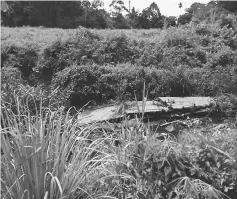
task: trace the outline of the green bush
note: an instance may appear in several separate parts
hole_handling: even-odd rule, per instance
[[[158,66],[163,64],[164,52],[164,46],[153,43],[152,44],[148,44],[143,47],[139,50],[136,62],[139,66],[140,65],[147,67],[154,66]]]
[[[125,66],[124,68],[120,67],[106,66],[103,67],[98,65],[84,65],[80,66],[74,65],[68,68],[67,68],[60,72],[58,72],[53,80],[52,86],[57,87],[59,86],[63,93],[64,99],[69,102],[70,105],[77,106],[85,105],[88,101],[93,100],[100,103],[100,102],[108,100],[112,98],[115,98],[119,96],[117,92],[122,85],[123,80],[127,80],[128,84],[132,82],[136,78],[136,74],[129,74],[129,68]],[[125,89],[129,89],[129,85],[125,85]]]
[[[226,26],[228,28],[235,28],[237,27],[237,23],[236,16],[232,15],[227,15],[229,16],[225,15],[221,15],[219,21],[219,23],[220,27],[224,27]]]
[[[237,115],[237,97],[234,95],[230,94],[227,94],[217,97],[216,102],[217,106],[217,110],[220,111],[223,116],[225,116],[232,117]]]
[[[181,66],[169,70],[165,69],[147,68],[140,67],[129,65],[120,65],[116,67],[110,65],[106,66],[92,65],[86,65],[80,66],[74,65],[74,66],[67,68],[56,74],[55,78],[53,79],[52,88],[60,87],[61,93],[67,103],[71,105],[81,106],[85,104],[90,100],[94,100],[99,103],[105,102],[111,99],[117,99],[125,94],[130,100],[134,99],[134,93],[140,101],[142,99],[143,83],[146,82],[148,93],[148,98],[153,99],[159,96],[189,96],[193,95],[206,96],[214,96],[226,93],[231,93],[235,94],[237,91],[237,78],[234,71],[222,68],[211,70],[204,68],[196,68],[192,69],[186,66],[181,67]]]
[[[235,157],[233,153],[236,148],[236,140],[230,138],[235,134],[234,130],[229,131],[223,130],[219,133],[213,132],[209,135],[203,134],[199,131],[190,131],[184,132],[181,136],[181,143],[178,143],[172,135],[164,140],[157,139],[157,133],[151,131],[143,124],[139,122],[139,119],[135,119],[132,126],[129,125],[129,121],[124,121],[121,126],[114,135],[114,139],[119,140],[120,144],[118,148],[111,146],[111,150],[116,152],[119,163],[115,165],[116,171],[118,175],[126,174],[129,178],[118,177],[115,179],[109,178],[98,183],[98,187],[106,188],[109,185],[113,187],[116,198],[135,196],[138,198],[178,198],[192,197],[196,198],[200,197],[207,198],[227,198],[226,194],[230,196],[235,193],[234,189],[237,175],[236,170]],[[217,139],[221,139],[221,146],[226,146],[229,140],[233,145],[233,149],[213,145]],[[111,130],[115,128],[110,126]],[[144,138],[144,132],[147,132]]]
[[[186,74],[186,67],[181,67],[171,70],[151,68],[146,68],[129,65],[120,65],[116,67],[110,65],[106,66],[92,65],[83,65],[81,66],[75,65],[65,69],[62,71],[57,73],[52,82],[52,88],[60,87],[62,97],[63,96],[66,103],[75,106],[82,106],[91,100],[94,100],[99,103],[107,101],[111,99],[117,99],[122,98],[125,94],[130,100],[134,99],[134,94],[136,94],[137,99],[141,101],[143,94],[143,84],[146,83],[148,92],[148,98],[153,99],[159,96],[191,96],[195,89],[192,84],[193,83]]]
[[[57,29],[57,31],[45,29],[28,29],[27,33],[20,29],[17,31],[21,32],[19,39],[16,34],[11,40],[4,41],[1,56],[3,60],[2,65],[4,69],[18,67],[25,84],[52,89],[60,87],[60,101],[67,104],[66,106],[75,105],[80,106],[93,99],[99,103],[105,102],[111,99],[118,99],[124,96],[129,99],[134,99],[134,91],[139,99],[143,98],[142,91],[143,82],[145,81],[148,88],[149,99],[153,99],[158,96],[188,96],[192,95],[215,96],[224,93],[236,93],[236,74],[231,68],[237,64],[235,42],[235,31],[225,27],[221,28],[216,25],[204,25],[192,28],[191,26],[174,28],[174,27],[159,31],[151,30],[142,31],[144,32],[130,30],[122,32],[115,30],[106,31],[90,30],[83,28],[76,30],[63,30]],[[30,45],[31,41],[25,41],[26,37],[34,35],[39,31],[42,36],[37,37],[38,45],[34,44]],[[55,39],[52,39],[52,35],[55,35]],[[19,40],[17,44],[15,38]],[[4,82],[9,80],[3,79]],[[59,32],[57,36],[55,32]]]
[[[97,42],[100,38],[96,35],[87,30],[80,30],[82,31],[75,33],[77,34],[73,37],[64,41],[60,40],[60,39],[52,44],[52,45],[44,49],[44,50],[38,63],[38,68],[40,72],[41,76],[41,78],[47,81],[51,81],[54,74],[73,64],[74,63],[78,63],[78,64],[82,63],[88,59],[92,59],[92,51]]]
[[[18,101],[22,102],[27,102],[29,107],[32,111],[32,112],[36,112],[35,107],[39,107],[41,106],[45,108],[51,108],[49,109],[54,110],[58,107],[62,105],[57,88],[53,90],[52,90],[46,86],[42,85],[38,85],[35,87],[31,86],[27,84],[27,81],[22,79],[22,73],[16,68],[7,68],[3,67],[1,73],[1,94],[2,106],[9,109],[10,110],[15,114],[18,108],[17,105]]]
[[[113,38],[108,38],[106,42],[107,44],[105,48],[105,52],[104,52],[106,55],[107,56],[106,63],[116,63],[114,64],[120,63],[124,63],[129,62],[136,52],[136,49],[130,44],[128,39],[126,35],[124,34],[120,34],[122,35],[111,37]]]
[[[235,54],[237,54],[229,48],[227,47],[225,48],[223,48],[217,52],[218,53],[212,54],[212,56],[211,67],[222,66],[224,67],[236,63],[236,58]]]
[[[195,31],[198,35],[204,36],[208,36],[211,35],[211,32],[208,28],[208,27],[201,26],[200,28],[200,26],[196,28]]]
[[[236,94],[237,88],[236,86],[237,78],[236,74],[230,69],[227,69],[219,67],[218,69],[212,70],[204,68],[200,69],[196,68],[197,69],[187,69],[185,72],[188,77],[193,88],[195,88],[193,93],[196,95],[203,96],[215,96],[220,95],[224,93],[231,93]]]
[[[3,58],[1,63],[2,67],[15,67],[19,69],[22,73],[22,77],[25,79],[28,79],[33,72],[33,69],[36,65],[38,58],[37,52],[33,49],[29,47],[20,47],[13,44],[11,45],[6,47],[6,46],[3,47],[1,53],[1,57]]]

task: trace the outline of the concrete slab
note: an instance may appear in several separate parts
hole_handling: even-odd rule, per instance
[[[151,101],[147,101],[145,105],[145,111],[144,109],[145,114],[154,113],[158,114],[171,113],[176,113],[180,111],[192,111],[194,112],[201,109],[205,109],[215,106],[215,102],[212,98],[208,97],[161,97],[157,100]],[[139,106],[139,110],[142,111],[142,101],[137,102],[133,101],[134,102],[126,102],[125,109],[120,105],[114,105],[96,109],[92,110],[88,110],[82,113],[78,117],[78,123],[85,124],[105,121],[109,121],[109,120],[122,118],[125,115],[130,115],[139,113],[137,106]]]

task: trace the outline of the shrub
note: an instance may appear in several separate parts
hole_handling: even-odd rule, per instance
[[[131,127],[126,119],[113,137],[119,141],[119,149],[111,146],[111,150],[116,150],[116,154],[119,161],[115,168],[118,174],[126,174],[130,178],[117,178],[114,187],[116,198],[135,196],[139,198],[176,198],[180,197],[185,198],[189,196],[196,198],[200,197],[209,198],[227,198],[227,196],[220,191],[231,194],[236,177],[235,161],[231,157],[227,157],[230,151],[226,152],[221,149],[213,148],[209,147],[211,142],[215,138],[210,136],[193,132],[188,132],[184,133],[181,143],[177,143],[173,137],[171,136],[164,140],[157,139],[159,132],[153,132],[136,118]],[[211,151],[212,156],[209,154],[203,155],[206,151]],[[104,186],[105,180],[98,185]],[[116,187],[122,187],[118,192]],[[213,169],[210,167],[214,160]],[[110,129],[115,129],[111,125]],[[232,135],[231,131],[228,135]],[[199,161],[202,157],[203,161]],[[208,168],[204,165],[209,165]],[[209,164],[205,162],[210,161]],[[209,159],[204,159],[209,157]]]
[[[123,66],[114,68],[113,66],[104,66],[104,67],[97,65],[84,65],[80,66],[74,65],[69,68],[65,69],[57,74],[52,83],[53,89],[59,86],[63,94],[64,98],[70,105],[75,106],[82,106],[91,100],[93,100],[99,103],[110,99],[114,99],[121,96],[119,96],[119,90],[124,90],[123,94],[128,93],[133,94],[133,88],[135,91],[137,79],[136,78],[137,70],[134,70],[134,67],[130,68],[127,66]],[[122,84],[124,81],[128,82],[124,85]]]
[[[164,55],[163,56],[164,52],[163,47],[165,46],[154,44],[147,44],[147,45],[140,49],[139,53],[138,54],[137,58],[136,63],[139,65],[146,66],[144,67],[156,66],[160,64],[162,64]]]
[[[10,68],[5,67],[1,69],[1,95],[2,99],[10,104],[12,104],[12,100],[14,100],[14,95],[13,97],[14,90],[16,90],[17,89],[19,85],[21,85],[25,84],[25,82],[22,78],[22,73],[17,68],[13,68],[9,67]]]
[[[148,98],[153,99],[157,96],[179,96],[198,95],[211,96],[220,95],[223,93],[236,93],[236,75],[230,68],[236,64],[234,39],[235,31],[227,28],[221,28],[215,25],[204,25],[194,28],[186,27],[170,28],[158,31],[152,30],[143,30],[142,32],[126,31],[122,34],[116,30],[105,31],[89,30],[82,28],[75,30],[34,29],[33,33],[30,28],[25,31],[18,29],[20,36],[15,35],[8,29],[12,36],[11,39],[4,40],[2,49],[3,68],[10,68],[17,67],[21,73],[21,78],[25,80],[23,84],[28,84],[35,87],[49,88],[47,92],[53,90],[59,86],[62,93],[58,95],[58,100],[62,102],[68,107],[72,105],[81,106],[94,98],[99,104],[108,100],[122,98],[124,94],[129,99],[133,99],[134,91],[140,100],[142,97],[142,87],[144,80],[148,86],[149,93]],[[32,42],[24,41],[30,35],[35,38],[38,30],[41,38],[37,38],[38,45],[31,45]],[[3,82],[8,81],[3,77]],[[56,39],[52,39],[53,34]],[[225,69],[220,69],[220,67],[225,67]],[[180,66],[184,67],[181,71]],[[56,38],[56,31],[58,35]],[[16,43],[18,39],[20,42]]]
[[[226,26],[228,28],[235,28],[237,27],[237,23],[236,16],[230,15],[226,16],[228,15],[221,15],[220,17],[219,24],[221,28],[225,27]]]
[[[47,81],[51,81],[53,76],[56,72],[60,71],[67,67],[68,67],[74,63],[78,63],[79,64],[87,59],[92,59],[92,51],[99,37],[96,35],[87,30],[85,31],[82,30],[75,35],[74,38],[67,39],[66,41],[59,40],[57,41],[47,48],[45,48],[40,60],[39,61],[38,66],[41,76],[41,78]]]
[[[215,96],[220,95],[224,93],[231,93],[235,94],[236,92],[236,81],[237,81],[235,73],[230,69],[219,68],[214,70],[210,70],[205,68],[200,69],[196,68],[197,69],[187,69],[185,72],[192,86],[192,88],[195,88],[193,93],[200,96]]]
[[[229,94],[225,94],[227,95],[224,95],[217,97],[216,101],[217,105],[217,109],[220,111],[223,116],[225,116],[232,117],[237,115],[237,99],[235,95]]]
[[[211,38],[207,36],[205,36],[201,38],[200,41],[201,46],[206,47],[211,43]]]
[[[3,58],[2,63],[1,62],[2,67],[15,67],[19,69],[22,73],[22,77],[27,80],[32,73],[33,71],[33,69],[36,65],[36,64],[38,57],[37,53],[36,53],[35,49],[28,48],[15,46],[14,44],[12,45],[11,45],[2,49],[1,56]]]
[[[230,69],[219,68],[214,70],[195,68],[192,69],[187,66],[181,66],[169,69],[146,68],[129,65],[119,65],[116,67],[110,65],[106,66],[92,65],[88,65],[78,66],[74,65],[56,74],[56,75],[52,83],[52,89],[59,87],[61,93],[60,95],[62,99],[67,105],[78,106],[82,106],[91,100],[95,100],[98,104],[113,99],[123,98],[125,94],[130,100],[134,99],[134,92],[139,100],[142,100],[143,83],[146,82],[148,93],[148,98],[153,99],[158,96],[188,96],[192,95],[209,96],[215,96],[224,93],[236,93],[236,83],[237,81],[235,72]]]
[[[99,103],[107,101],[111,99],[119,99],[126,95],[130,99],[134,99],[134,92],[136,95],[138,100],[142,100],[143,85],[146,81],[149,99],[153,99],[158,96],[189,96],[193,91],[192,84],[185,72],[186,71],[185,67],[180,67],[171,71],[164,69],[146,68],[127,65],[120,65],[117,67],[109,66],[88,65],[78,66],[74,65],[58,73],[53,80],[52,87],[53,88],[59,87],[65,103],[74,106],[82,106],[91,100],[93,100]]]
[[[120,63],[124,63],[129,62],[136,52],[136,49],[133,48],[129,42],[128,37],[124,34],[120,34],[122,35],[116,35],[111,38],[107,38],[106,44],[108,44],[105,46],[104,53],[106,54],[106,58],[105,62],[108,63],[116,63],[114,64]]]
[[[197,59],[198,60],[203,64],[205,64],[207,61],[207,54],[206,56],[207,53],[205,51],[201,50],[198,49],[195,53],[195,56]]]
[[[1,94],[3,105],[14,113],[16,113],[17,109],[18,100],[24,102],[28,102],[28,105],[30,109],[34,112],[35,112],[34,108],[37,107],[43,106],[45,108],[49,108],[52,110],[57,109],[57,107],[62,105],[61,100],[60,98],[59,100],[58,90],[57,88],[53,90],[52,90],[46,86],[42,85],[37,85],[36,87],[30,86],[28,85],[26,81],[21,78],[21,72],[16,68],[2,68],[1,79],[2,80],[1,89],[2,93]]]
[[[197,27],[195,30],[195,32],[199,35],[203,36],[207,36],[211,35],[211,31],[206,27],[200,26],[202,27]]]
[[[188,37],[181,32],[176,32],[172,34],[170,33],[168,34],[171,34],[166,36],[168,37],[166,43],[167,41],[167,45],[168,47],[175,46],[183,46],[188,48],[192,46],[191,42],[190,42]]]
[[[236,62],[235,59],[235,51],[234,53],[231,49],[227,48],[222,48],[221,50],[216,53],[212,55],[212,59],[213,59],[211,63],[212,68],[213,67],[220,66],[226,67],[225,66],[231,65]]]

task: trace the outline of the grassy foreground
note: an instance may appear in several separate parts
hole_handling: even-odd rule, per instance
[[[95,124],[83,127],[78,125],[76,114],[73,118],[61,108],[55,111],[42,107],[42,99],[37,109],[31,110],[28,102],[35,100],[31,98],[22,99],[16,95],[14,99],[14,109],[9,108],[6,103],[2,103],[1,132],[1,145],[2,149],[1,164],[1,176],[2,198],[47,199],[77,198],[81,199],[88,198],[151,198],[169,198],[182,199],[195,198],[220,199],[229,197],[232,199],[236,198],[237,166],[237,134],[236,129],[226,128],[215,130],[204,131],[191,128],[181,134],[179,138],[168,137],[163,140],[157,139],[158,134],[152,131],[137,118],[132,125],[126,118],[119,129],[113,124]]]

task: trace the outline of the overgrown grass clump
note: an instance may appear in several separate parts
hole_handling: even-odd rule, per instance
[[[42,105],[33,112],[30,110],[28,100],[23,100],[15,96],[15,101],[16,108],[14,111],[3,104],[2,108],[1,127],[2,125],[1,136],[1,148],[2,152],[1,165],[1,175],[2,198],[25,198],[29,199],[36,198],[97,198],[103,196],[101,190],[96,190],[96,183],[100,180],[116,174],[109,169],[116,161],[114,154],[106,152],[105,147],[105,141],[109,139],[108,137],[97,139],[88,143],[88,138],[95,129],[94,125],[82,128],[78,126],[76,118],[73,118],[61,108],[55,111],[42,107]]]

